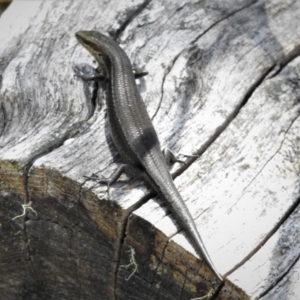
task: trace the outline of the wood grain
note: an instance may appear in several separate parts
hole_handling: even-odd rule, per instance
[[[300,90],[300,25],[299,21],[300,5],[299,1],[141,1],[89,1],[89,5],[79,1],[14,1],[0,18],[0,80],[0,288],[8,299],[189,299],[205,295],[215,284],[215,277],[196,255],[185,234],[178,225],[165,205],[143,182],[124,176],[110,188],[109,198],[106,186],[96,186],[85,178],[93,173],[109,176],[121,161],[111,141],[105,115],[105,91],[100,84],[96,101],[94,83],[85,83],[75,76],[71,66],[76,62],[97,67],[87,52],[77,44],[74,33],[79,30],[96,30],[113,34],[136,66],[149,72],[148,76],[136,81],[162,144],[178,153],[197,154],[199,158],[186,158],[187,165],[176,164],[170,169],[176,176],[175,182],[193,216],[207,248],[219,271],[229,277],[217,299],[297,299],[299,270],[299,205],[300,142],[299,138]],[[36,213],[29,209],[25,218],[14,218],[22,213],[24,204],[29,205]],[[126,268],[132,258],[138,265],[135,273],[133,264]]]

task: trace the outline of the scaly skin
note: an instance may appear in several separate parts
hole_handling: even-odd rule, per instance
[[[126,164],[130,166],[128,171],[132,174],[136,168],[138,173],[143,174],[143,178],[167,201],[172,212],[181,225],[189,235],[198,254],[206,263],[214,274],[220,280],[219,291],[224,282],[222,277],[216,269],[207,252],[190,213],[178,191],[175,186],[164,157],[161,150],[160,144],[148,113],[139,93],[135,82],[135,78],[130,61],[123,49],[113,40],[98,32],[92,31],[79,31],[75,35],[81,45],[85,47],[95,58],[100,65],[105,71],[109,80],[109,95],[107,101],[107,109],[110,128],[113,141],[119,153]],[[118,173],[110,183],[114,181],[118,178],[125,167],[118,170]]]

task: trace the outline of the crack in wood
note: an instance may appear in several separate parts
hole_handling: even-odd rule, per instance
[[[155,192],[152,192],[148,193],[132,206],[128,208],[123,217],[122,225],[121,226],[120,237],[118,243],[117,253],[116,262],[116,268],[114,274],[114,287],[113,287],[115,299],[118,299],[117,294],[117,286],[118,274],[120,267],[122,252],[125,241],[127,234],[126,235],[127,229],[127,225],[131,214],[140,207],[153,197],[155,196]]]
[[[217,25],[223,21],[226,20],[236,14],[240,12],[249,7],[250,7],[258,2],[260,0],[254,0],[254,1],[232,12],[222,18],[221,18],[217,21],[211,25],[195,38],[191,43],[196,43],[198,39],[202,37],[202,36],[208,32]]]
[[[150,292],[151,292],[150,289],[152,289],[154,282],[155,282],[158,270],[162,263],[165,255],[165,252],[169,244],[170,239],[175,235],[177,234],[175,232],[173,235],[168,238],[168,240],[167,240],[162,252],[161,256],[157,265],[154,271],[153,277],[151,283],[151,285],[147,293],[147,300]]]
[[[187,272],[186,270],[184,278],[184,282],[183,282],[180,294],[180,298],[178,299],[182,300],[183,294],[185,289],[185,285],[187,280]]]
[[[280,62],[278,62],[274,69],[274,71],[269,75],[268,79],[272,78],[278,75],[284,68],[285,67],[291,62],[299,56],[300,56],[300,45],[297,45],[294,49],[287,54]]]
[[[138,7],[138,8],[133,11],[132,12],[132,13],[127,16],[127,18],[119,28],[119,29],[114,32],[110,32],[110,33],[116,41],[117,40],[121,34],[132,20],[140,14],[151,2],[151,0],[147,0]]]
[[[267,233],[265,237],[248,255],[244,257],[244,259],[237,264],[231,269],[223,275],[225,279],[227,277],[244,264],[249,260],[250,260],[252,256],[258,252],[266,243],[279,229],[285,222],[290,216],[298,207],[300,204],[300,198],[298,198],[293,205],[291,205],[289,209],[284,213],[282,217],[272,229]]]
[[[224,278],[225,278],[231,274],[244,264],[262,248],[265,244],[279,229],[283,224],[296,209],[300,203],[300,197],[286,212],[279,221],[269,232],[261,242],[246,256],[237,264],[227,272],[224,274]],[[243,190],[242,195],[252,183],[261,173],[273,158],[278,154],[282,147],[284,143],[287,134],[294,123],[298,118],[300,116],[298,116],[293,119],[291,123],[286,130],[284,134],[284,136],[280,144],[280,145],[273,155],[268,159],[262,167],[257,173],[254,177],[249,183]],[[239,199],[232,206],[230,209],[237,203],[238,203]]]
[[[254,299],[256,300],[261,299],[262,297],[266,295],[271,291],[277,287],[278,285],[291,270],[296,264],[300,259],[300,253],[296,258],[290,265],[285,272],[284,272],[279,276],[275,279],[273,280],[272,284],[268,287],[261,293]],[[295,202],[297,202],[297,206],[294,208],[296,209],[300,203],[300,198]],[[289,217],[288,215],[286,219]],[[290,212],[293,213],[293,212],[294,211]]]

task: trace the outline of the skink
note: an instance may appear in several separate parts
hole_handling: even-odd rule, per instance
[[[110,179],[110,184],[117,180],[123,171],[135,175],[142,176],[158,194],[166,200],[172,212],[181,226],[185,229],[189,236],[198,255],[203,259],[220,282],[218,290],[223,286],[224,281],[221,275],[219,274],[210,258],[190,213],[176,187],[175,186],[165,159],[162,153],[160,144],[156,133],[136,85],[135,78],[130,60],[124,51],[115,41],[100,33],[95,31],[80,31],[76,33],[76,37],[80,44],[88,50],[93,55],[108,78],[109,82],[109,91],[107,99],[107,112],[112,139],[119,153],[125,164],[120,166]]]

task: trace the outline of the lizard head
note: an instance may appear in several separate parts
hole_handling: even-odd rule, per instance
[[[100,33],[96,31],[79,31],[75,33],[75,35],[79,43],[85,48],[93,55],[100,65],[107,67],[107,65],[109,61],[109,57],[110,45],[116,42],[113,41],[113,40]]]

